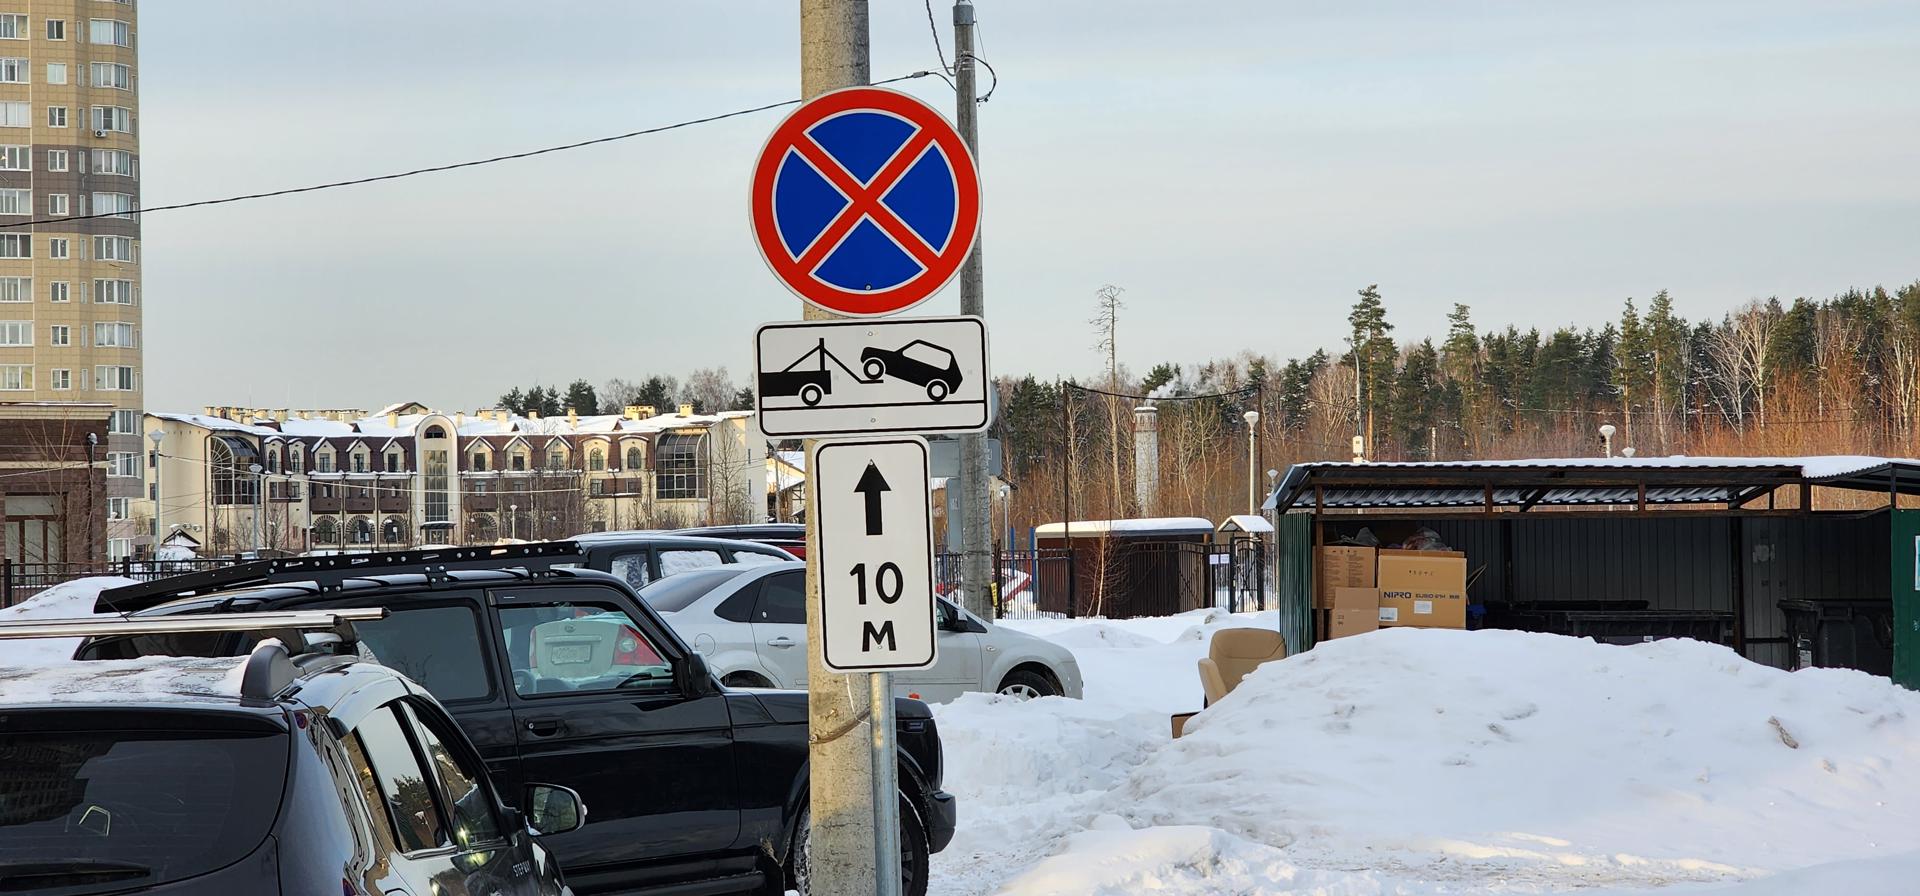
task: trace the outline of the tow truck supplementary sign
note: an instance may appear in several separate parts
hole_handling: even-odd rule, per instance
[[[777,278],[809,304],[839,314],[864,317],[898,313],[927,299],[954,277],[975,241],[980,219],[980,189],[976,166],[962,138],[942,115],[913,96],[884,88],[856,87],[826,93],[801,105],[773,131],[756,162],[751,185],[750,217],[757,247]]]
[[[985,322],[977,316],[765,323],[756,331],[756,405],[760,427],[770,438],[892,433],[953,433],[982,431],[990,424],[988,342]]]
[[[927,444],[917,436],[866,440],[820,442],[815,447],[807,469],[816,479],[818,505],[811,512],[818,535],[811,561],[818,564],[823,659],[834,672],[901,671],[931,667],[937,658],[936,614],[932,576],[931,516]]]

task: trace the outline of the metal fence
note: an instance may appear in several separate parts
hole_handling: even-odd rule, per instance
[[[134,560],[130,558],[106,563],[26,563],[0,559],[0,608],[13,606],[53,586],[78,579],[96,576],[116,576],[142,581],[149,581],[175,575],[225,567],[243,561],[239,558],[221,558],[183,560]]]
[[[1134,542],[1119,546],[1091,543],[1086,547],[996,551],[993,561],[995,590],[992,602],[996,619],[1035,619],[1104,616],[1110,618],[1171,615],[1190,610],[1216,608],[1242,613],[1274,607],[1273,572],[1266,543],[1247,537],[1227,543]],[[935,555],[936,590],[944,596],[959,600],[960,554],[942,553]]]

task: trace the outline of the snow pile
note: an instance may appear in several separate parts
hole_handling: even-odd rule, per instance
[[[98,594],[104,590],[136,583],[133,579],[111,576],[79,579],[56,585],[15,606],[0,610],[0,623],[50,619],[95,617],[93,610]],[[33,665],[69,659],[81,639],[42,639],[0,640],[0,667]]]
[[[1150,711],[1159,715],[1153,730],[1164,738],[1170,730],[1167,716],[1200,710],[1203,698],[1197,675],[1198,660],[1205,656],[1212,633],[1224,627],[1276,627],[1276,613],[1234,614],[1211,608],[1171,616],[1124,620],[1008,620],[995,623],[1057,642],[1072,650],[1083,672],[1086,702],[1133,712]]]

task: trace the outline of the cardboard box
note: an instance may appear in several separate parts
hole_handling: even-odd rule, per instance
[[[1379,626],[1380,592],[1374,588],[1353,588],[1343,587],[1335,590],[1334,605],[1330,613],[1327,639],[1334,639],[1377,630]]]
[[[1319,609],[1331,609],[1334,605],[1334,589],[1343,587],[1360,588],[1373,588],[1376,583],[1376,549],[1369,546],[1324,546],[1319,548],[1316,558],[1314,608]]]
[[[1380,627],[1411,627],[1465,629],[1467,600],[1464,594],[1400,591],[1381,591],[1378,606],[1378,623]]]
[[[1383,549],[1378,552],[1377,576],[1373,586],[1384,592],[1416,592],[1465,595],[1466,591],[1467,562],[1465,553],[1446,551],[1416,551]]]

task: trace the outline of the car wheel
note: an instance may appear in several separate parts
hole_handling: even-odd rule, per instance
[[[817,405],[823,397],[823,390],[817,385],[809,384],[802,387],[799,396],[804,405],[811,407]]]
[[[910,800],[902,793],[899,798],[900,836],[902,884],[900,890],[901,896],[923,896],[927,893],[930,862],[930,852],[924,822]],[[802,896],[814,896],[809,884],[810,858],[810,807],[803,805],[796,822],[793,846],[789,854],[787,873],[787,886]]]
[[[1061,691],[1046,676],[1027,670],[1016,670],[1008,675],[1001,683],[996,693],[1023,700],[1049,696],[1061,696]]]
[[[765,678],[750,672],[734,672],[723,677],[721,683],[725,686],[731,688],[772,688],[773,684]]]
[[[948,386],[945,382],[938,380],[934,380],[926,385],[926,391],[930,399],[935,402],[941,402],[948,396],[949,392]]]
[[[862,369],[864,374],[869,381],[879,380],[885,375],[885,364],[880,358],[871,358],[864,361]]]

